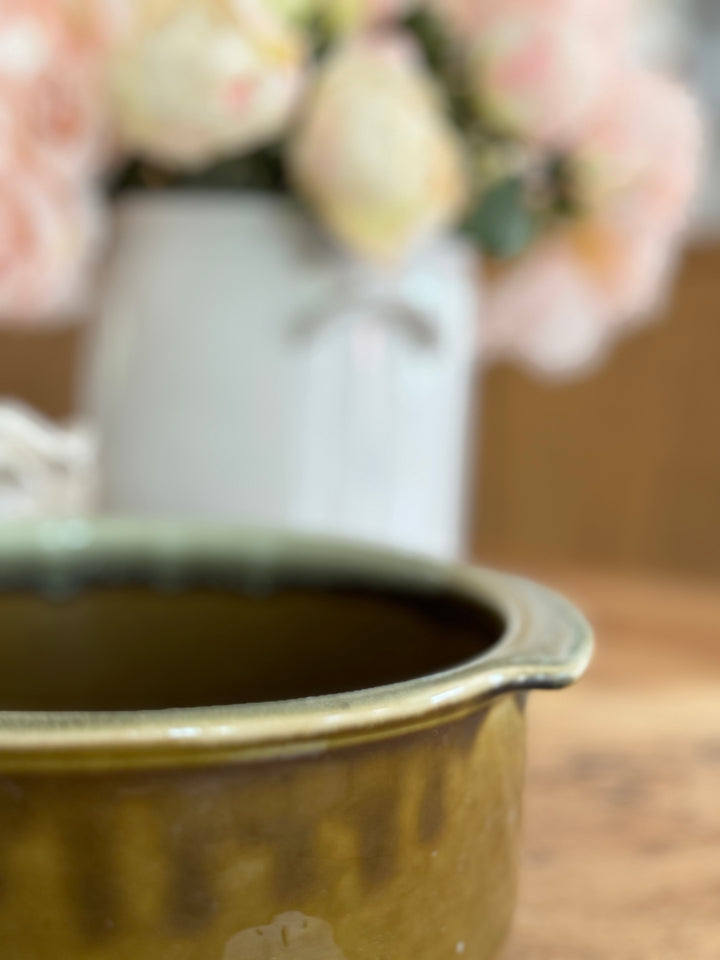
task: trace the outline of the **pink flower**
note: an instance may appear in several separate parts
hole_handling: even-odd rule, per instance
[[[547,373],[565,374],[600,361],[613,340],[625,329],[633,329],[648,321],[667,294],[681,244],[681,234],[656,229],[652,223],[634,220],[622,205],[551,236],[512,267],[491,288],[486,303],[486,336],[488,356],[514,358]]]
[[[610,44],[617,49],[627,47],[632,41],[630,24],[641,0],[430,0],[437,14],[444,20],[451,31],[461,40],[473,39],[486,25],[496,23],[504,16],[507,20],[525,17],[569,18],[586,23],[589,29],[593,30],[602,44]]]
[[[416,55],[415,48],[401,37],[386,35],[361,37],[345,45],[323,66],[291,153],[292,170],[298,186],[333,233],[359,253],[371,258],[390,260],[402,257],[407,251],[455,222],[466,199],[464,157],[458,135],[443,113],[439,95]]]
[[[100,208],[93,194],[93,182],[104,156],[104,113],[100,74],[101,42],[81,8],[79,0],[4,0],[0,6],[0,316],[9,320],[46,318],[50,313],[71,311],[78,305],[87,269],[100,232]]]
[[[637,319],[655,309],[663,293],[687,223],[698,179],[702,152],[702,125],[697,105],[683,88],[651,72],[639,71],[624,73],[589,122],[575,148],[581,201],[586,205],[589,217],[574,230],[574,241],[619,319]]]
[[[621,211],[611,211],[603,217],[569,228],[550,238],[524,257],[491,287],[486,301],[485,334],[488,356],[516,359],[549,374],[566,374],[601,361],[613,340],[626,328],[633,329],[646,321],[666,295],[679,248],[678,237],[642,228],[624,219]]]
[[[53,169],[28,160],[27,156],[18,155],[14,165],[5,154],[0,171],[0,318],[13,321],[46,319],[55,314],[67,315],[80,308],[84,291],[86,275],[97,247],[101,229],[100,207],[89,188],[61,176]]]
[[[573,258],[594,289],[606,304],[609,312],[608,323],[615,330],[625,325],[636,326],[660,305],[668,288],[671,271],[680,247],[680,235],[655,230],[651,223],[638,222],[626,216],[626,211],[619,206],[603,215],[579,224],[567,233]]]
[[[492,285],[487,295],[483,317],[483,345],[486,357],[492,360],[499,358],[522,362],[547,374],[564,374],[589,365],[601,355],[609,329],[609,309],[591,285],[571,247],[561,241],[552,241],[533,251]]]
[[[82,19],[60,0],[4,0],[0,6],[0,101],[12,112],[15,122],[29,149],[43,154],[44,162],[54,166],[65,175],[83,177],[97,172],[105,147],[104,96],[101,75],[101,45],[88,20]]]
[[[651,72],[640,70],[626,70],[621,74],[580,130],[572,150],[581,200],[591,211],[602,211],[608,207],[623,207],[625,220],[639,221],[667,233],[680,229],[685,223],[698,178],[703,136],[698,106],[683,87]]]
[[[481,0],[477,3],[460,4],[454,15],[464,34],[470,36],[469,49],[474,91],[479,108],[488,120],[501,130],[534,143],[562,145],[598,102],[622,59],[629,30],[628,3],[608,0]]]
[[[623,73],[582,129],[574,151],[580,197],[586,208],[586,217],[549,240],[526,257],[497,284],[490,294],[488,309],[488,345],[491,353],[515,357],[549,372],[565,372],[597,360],[623,327],[636,327],[656,311],[668,289],[698,177],[702,135],[697,105],[681,87],[651,73],[637,71]]]

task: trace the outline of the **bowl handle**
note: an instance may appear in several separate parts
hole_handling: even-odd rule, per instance
[[[568,686],[579,680],[589,665],[594,647],[593,629],[583,615],[569,602],[553,591],[522,578],[506,574],[482,573],[479,586],[483,589],[492,588],[492,596],[501,598],[502,613],[507,623],[504,639],[486,655],[486,667],[493,679],[491,687],[506,690],[554,689]]]

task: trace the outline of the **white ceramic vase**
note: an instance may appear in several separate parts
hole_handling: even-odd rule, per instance
[[[470,415],[477,350],[478,292],[476,255],[458,239],[446,237],[396,270],[384,271],[361,263],[331,244],[309,218],[287,200],[265,195],[159,193],[131,195],[117,207],[115,238],[101,287],[99,315],[92,329],[81,373],[81,411],[99,439],[97,509],[107,513],[191,518],[325,533],[448,557],[463,553]]]
[[[100,508],[110,513],[187,517],[329,533],[448,557],[462,553],[472,385],[475,367],[478,302],[475,255],[459,240],[446,238],[396,271],[379,271],[340,252],[290,201],[265,195],[185,194],[131,195],[117,210],[116,240],[103,286],[101,314],[85,361],[84,407],[100,436]]]

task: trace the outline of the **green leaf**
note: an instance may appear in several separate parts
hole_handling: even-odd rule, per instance
[[[451,120],[462,131],[466,131],[474,125],[477,119],[477,113],[471,90],[469,89],[466,65],[461,51],[440,18],[431,10],[420,7],[408,14],[403,23],[404,28],[413,35],[424,56],[425,62],[443,91],[448,113]]]
[[[484,193],[465,223],[465,230],[484,251],[492,256],[500,258],[511,258],[523,253],[530,245],[536,236],[538,224],[534,215],[528,204],[522,179],[513,177],[496,184]]]
[[[229,191],[255,190],[275,192],[286,192],[288,187],[283,161],[279,150],[269,147],[249,154],[224,158],[202,169],[190,172],[172,171],[141,160],[133,160],[115,174],[108,186],[110,195],[114,197],[128,190],[212,190]]]
[[[429,66],[433,72],[441,75],[445,73],[452,52],[449,38],[437,17],[430,10],[419,8],[409,14],[404,21],[405,29],[412,33],[421,49]]]

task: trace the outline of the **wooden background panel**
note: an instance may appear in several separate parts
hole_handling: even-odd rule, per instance
[[[24,332],[3,332],[0,336],[0,397],[21,399],[49,416],[63,418],[71,414],[73,405],[73,378],[81,331],[77,328]]]
[[[542,383],[519,370],[504,367],[488,373],[483,384],[483,410],[473,540],[477,553],[500,553],[720,575],[720,247],[695,250],[687,257],[667,319],[618,347],[607,366],[587,379],[563,385]],[[0,334],[0,395],[21,396],[52,416],[65,416],[72,410],[72,380],[79,340],[78,331]]]
[[[562,385],[540,382],[518,369],[502,368],[489,372],[484,385],[484,417],[474,541],[480,552],[500,552],[720,575],[720,247],[707,247],[688,254],[668,315],[659,323],[619,346],[606,366],[587,379]]]

